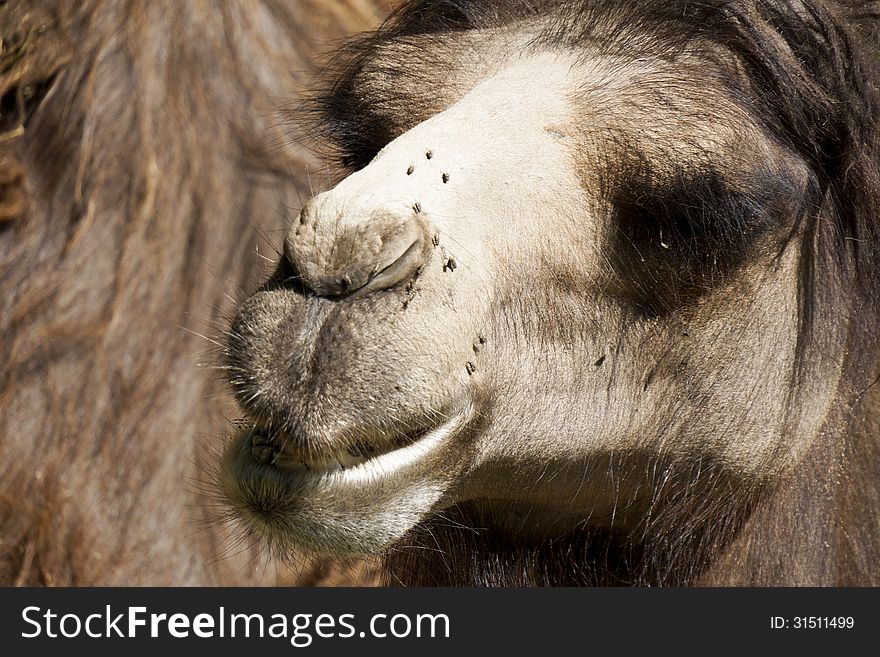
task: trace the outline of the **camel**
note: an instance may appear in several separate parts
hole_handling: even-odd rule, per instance
[[[306,199],[276,243],[279,255],[268,279],[236,309],[225,340],[224,367],[242,414],[240,429],[223,442],[216,485],[244,531],[284,554],[301,549],[328,556],[380,555],[387,584],[426,585],[825,585],[880,584],[880,436],[877,425],[880,159],[877,3],[810,0],[627,1],[410,0],[380,28],[339,49],[309,112],[301,113],[346,173],[335,186]]]

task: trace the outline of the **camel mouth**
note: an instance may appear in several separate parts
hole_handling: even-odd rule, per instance
[[[296,441],[284,432],[257,424],[243,438],[249,440],[251,457],[256,464],[273,467],[303,477],[325,477],[367,466],[376,474],[393,472],[424,452],[426,444],[407,450],[434,433],[434,428],[427,427],[403,432],[390,439],[380,440],[364,436],[332,449],[311,449],[298,445]]]
[[[398,540],[429,512],[447,492],[449,477],[449,459],[445,459],[455,438],[470,420],[473,412],[466,410],[437,425],[403,433],[393,439],[351,441],[335,449],[306,450],[283,434],[258,425],[243,430],[229,442],[223,456],[221,483],[226,503],[246,528],[283,552],[305,549],[316,553],[362,555],[379,553]]]

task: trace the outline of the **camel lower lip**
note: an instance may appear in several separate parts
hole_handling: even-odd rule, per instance
[[[310,468],[292,456],[289,463],[265,458],[270,443],[263,443],[259,434],[249,430],[230,443],[224,455],[221,482],[228,502],[247,527],[281,549],[306,549],[313,552],[331,554],[376,554],[398,540],[434,507],[446,492],[446,482],[452,470],[464,463],[464,458],[454,459],[459,465],[446,464],[438,470],[439,457],[448,450],[473,416],[473,406],[467,404],[449,420],[398,448],[371,455],[348,467],[322,459],[319,468]]]

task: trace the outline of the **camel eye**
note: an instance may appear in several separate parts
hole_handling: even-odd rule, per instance
[[[722,261],[734,266],[757,238],[776,227],[783,227],[794,215],[793,208],[801,203],[800,192],[793,179],[783,173],[743,174],[737,177],[722,174],[714,169],[695,171],[679,169],[657,183],[636,180],[621,188],[611,198],[618,229],[640,250],[669,252],[679,259],[679,264],[697,268],[708,257],[714,263]]]
[[[684,303],[722,283],[755,253],[755,246],[768,236],[785,234],[797,214],[793,208],[803,204],[790,177],[783,175],[745,175],[735,178],[710,169],[692,171],[681,168],[664,177],[641,175],[625,176],[609,194],[610,217],[611,261],[619,282],[640,306],[655,310],[668,308]]]
[[[659,185],[637,183],[624,188],[612,199],[617,227],[641,252],[666,252],[684,265],[699,266],[703,259],[709,258],[716,263],[719,256],[726,260],[735,260],[755,237],[773,225],[775,200],[773,190],[752,189],[748,191],[738,189],[718,173],[710,170],[696,173],[679,171]]]

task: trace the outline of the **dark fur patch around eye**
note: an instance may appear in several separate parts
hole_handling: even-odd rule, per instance
[[[610,211],[610,261],[615,270],[616,284],[646,310],[656,314],[681,305],[718,286],[751,257],[762,237],[777,233],[783,239],[803,203],[802,192],[787,172],[739,172],[726,175],[710,165],[692,169],[677,166],[663,176],[654,175],[650,167],[642,163],[617,176],[607,193]]]
[[[702,267],[706,257],[735,261],[747,246],[749,236],[768,227],[771,222],[766,206],[772,200],[764,197],[767,191],[759,188],[746,191],[733,189],[720,173],[714,170],[690,171],[678,168],[672,176],[657,187],[644,180],[625,180],[611,200],[616,216],[616,228],[638,249],[662,254],[666,251],[682,264],[692,267]]]

